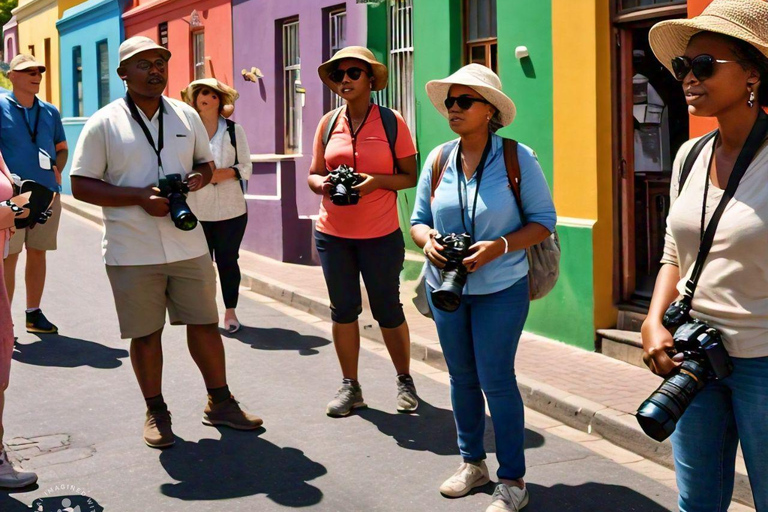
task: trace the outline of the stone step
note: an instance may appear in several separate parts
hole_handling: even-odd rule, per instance
[[[642,360],[642,353],[643,355],[641,336],[640,332],[615,329],[601,329],[597,330],[598,344],[601,353],[605,355],[634,365],[645,369],[646,367]]]

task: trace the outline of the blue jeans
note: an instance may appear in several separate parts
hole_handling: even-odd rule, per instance
[[[527,277],[506,289],[489,295],[464,295],[457,311],[450,313],[436,309],[427,293],[450,376],[452,402],[460,452],[465,461],[478,461],[487,458],[483,441],[485,426],[485,401],[483,393],[487,399],[494,427],[497,457],[500,467],[497,473],[498,478],[519,479],[525,475],[524,440],[524,409],[514,370],[514,361],[519,340],[529,309],[528,281]]]
[[[733,491],[737,445],[741,442],[757,512],[768,512],[768,457],[765,450],[768,445],[768,357],[748,359],[733,357],[734,369],[732,375],[722,381],[708,384],[695,398],[678,423],[676,430],[671,439],[673,444],[679,497],[679,508],[681,512],[724,512],[728,510]]]

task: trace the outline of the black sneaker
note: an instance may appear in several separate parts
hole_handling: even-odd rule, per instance
[[[34,333],[39,333],[54,334],[58,332],[58,328],[46,318],[41,309],[37,309],[34,311],[26,313],[26,326],[27,332]]]

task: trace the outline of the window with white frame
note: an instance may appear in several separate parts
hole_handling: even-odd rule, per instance
[[[108,104],[110,100],[110,70],[109,61],[108,42],[105,40],[97,43],[97,63],[98,85],[98,100],[99,108],[101,108]]]
[[[205,44],[204,31],[197,31],[192,34],[193,42],[193,62],[194,80],[205,78]]]
[[[284,150],[286,154],[301,154],[302,124],[303,90],[301,84],[301,73],[299,43],[299,20],[294,20],[283,23],[282,33],[284,108]]]
[[[405,120],[412,133],[415,133],[415,116],[413,58],[413,0],[392,0],[389,9],[389,31],[390,45],[388,106],[399,111]]]
[[[332,11],[329,15],[329,58],[338,51],[346,46],[346,25],[347,19],[346,14],[346,10]],[[335,109],[339,107],[343,104],[343,99],[332,91],[329,91],[331,100],[329,101],[331,109]]]

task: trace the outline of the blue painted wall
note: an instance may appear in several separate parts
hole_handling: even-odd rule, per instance
[[[122,97],[125,92],[124,85],[117,75],[116,70],[118,63],[118,47],[124,39],[124,31],[121,16],[130,0],[90,0],[65,11],[61,20],[56,23],[60,35],[61,103],[62,107],[61,111],[70,152],[70,159],[64,171],[63,193],[71,194],[68,176],[74,149],[83,126],[88,117],[99,109],[99,87],[97,59],[97,44],[102,41],[107,41],[109,54],[110,101]],[[73,50],[75,46],[81,46],[83,91],[83,117],[78,117],[75,93]]]

